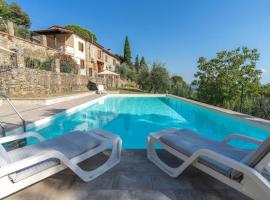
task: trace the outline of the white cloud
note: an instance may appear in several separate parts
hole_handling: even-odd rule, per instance
[[[265,74],[268,73],[268,70],[264,68],[260,68],[260,69],[264,75]]]

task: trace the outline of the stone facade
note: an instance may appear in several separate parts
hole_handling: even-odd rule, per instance
[[[8,52],[4,52],[4,51],[0,49],[0,59],[1,65],[8,66],[6,65],[11,65],[12,63],[11,54]]]

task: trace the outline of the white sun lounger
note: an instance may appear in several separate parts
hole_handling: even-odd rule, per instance
[[[0,144],[20,139],[25,138],[33,137],[39,140],[41,142],[35,144],[16,149],[7,152],[4,147],[0,145],[0,199],[52,175],[68,168],[72,171],[84,181],[87,182],[92,180],[105,172],[120,162],[121,146],[121,139],[117,136],[101,129],[95,129],[88,132],[75,131],[75,132],[65,134],[55,138],[45,141],[43,137],[37,133],[32,132],[28,132],[18,135],[9,136],[0,138]],[[111,150],[111,154],[107,161],[99,167],[90,171],[83,170],[77,164],[107,149]]]
[[[210,140],[192,131],[185,129],[180,130],[174,129],[166,129],[162,131],[154,133],[152,133],[148,136],[148,142],[147,157],[162,170],[172,177],[177,177],[188,167],[192,165],[220,181],[250,197],[257,200],[270,200],[270,186],[269,182],[262,174],[263,171],[270,171],[270,136],[264,141],[262,141],[238,134],[232,134],[227,137],[221,142]],[[158,156],[154,146],[155,144],[159,144],[164,149],[184,162],[181,165],[175,168],[171,167],[161,160]],[[245,150],[233,147],[227,143],[232,139],[238,139],[257,144],[259,147],[255,150]]]
[[[100,94],[106,94],[107,92],[104,87],[104,85],[97,85],[97,93]]]

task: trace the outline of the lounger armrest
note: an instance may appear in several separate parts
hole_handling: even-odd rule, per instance
[[[234,139],[238,139],[246,141],[252,143],[259,145],[263,142],[263,141],[256,139],[246,136],[238,134],[231,134],[227,136],[223,141],[223,143],[227,143],[231,140]]]
[[[0,178],[7,175],[34,165],[49,159],[57,159],[61,161],[59,162],[69,163],[70,161],[65,155],[58,151],[53,150],[51,151],[46,151],[41,154],[40,154],[33,156],[17,161],[16,162],[5,165],[0,168]]]
[[[269,183],[259,172],[252,168],[242,163],[232,159],[228,157],[208,149],[201,149],[192,154],[192,155],[189,159],[190,164],[196,160],[200,157],[207,157],[218,162],[234,169],[244,174],[244,176],[248,176],[252,178],[253,180],[257,182],[258,180],[258,179],[270,187],[270,185]]]
[[[228,157],[208,149],[201,149],[192,154],[193,155],[189,158],[194,158],[194,160],[199,158],[200,157],[207,157],[218,162],[234,169],[240,171],[244,170],[248,170],[253,169],[248,166],[243,164],[244,163],[239,162]]]
[[[1,144],[17,140],[29,137],[33,137],[39,140],[40,141],[44,141],[45,139],[39,134],[35,132],[27,132],[20,134],[16,135],[12,135],[0,138],[0,144]]]

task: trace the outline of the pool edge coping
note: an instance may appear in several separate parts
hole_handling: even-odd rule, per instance
[[[191,103],[204,108],[207,109],[211,110],[227,115],[231,117],[236,118],[242,121],[250,124],[254,126],[259,127],[269,132],[270,126],[270,120],[268,120],[260,118],[246,114],[223,108],[208,104],[200,102],[195,100],[189,99],[182,97],[176,96],[171,94],[167,94],[166,96],[182,100],[186,102]]]

